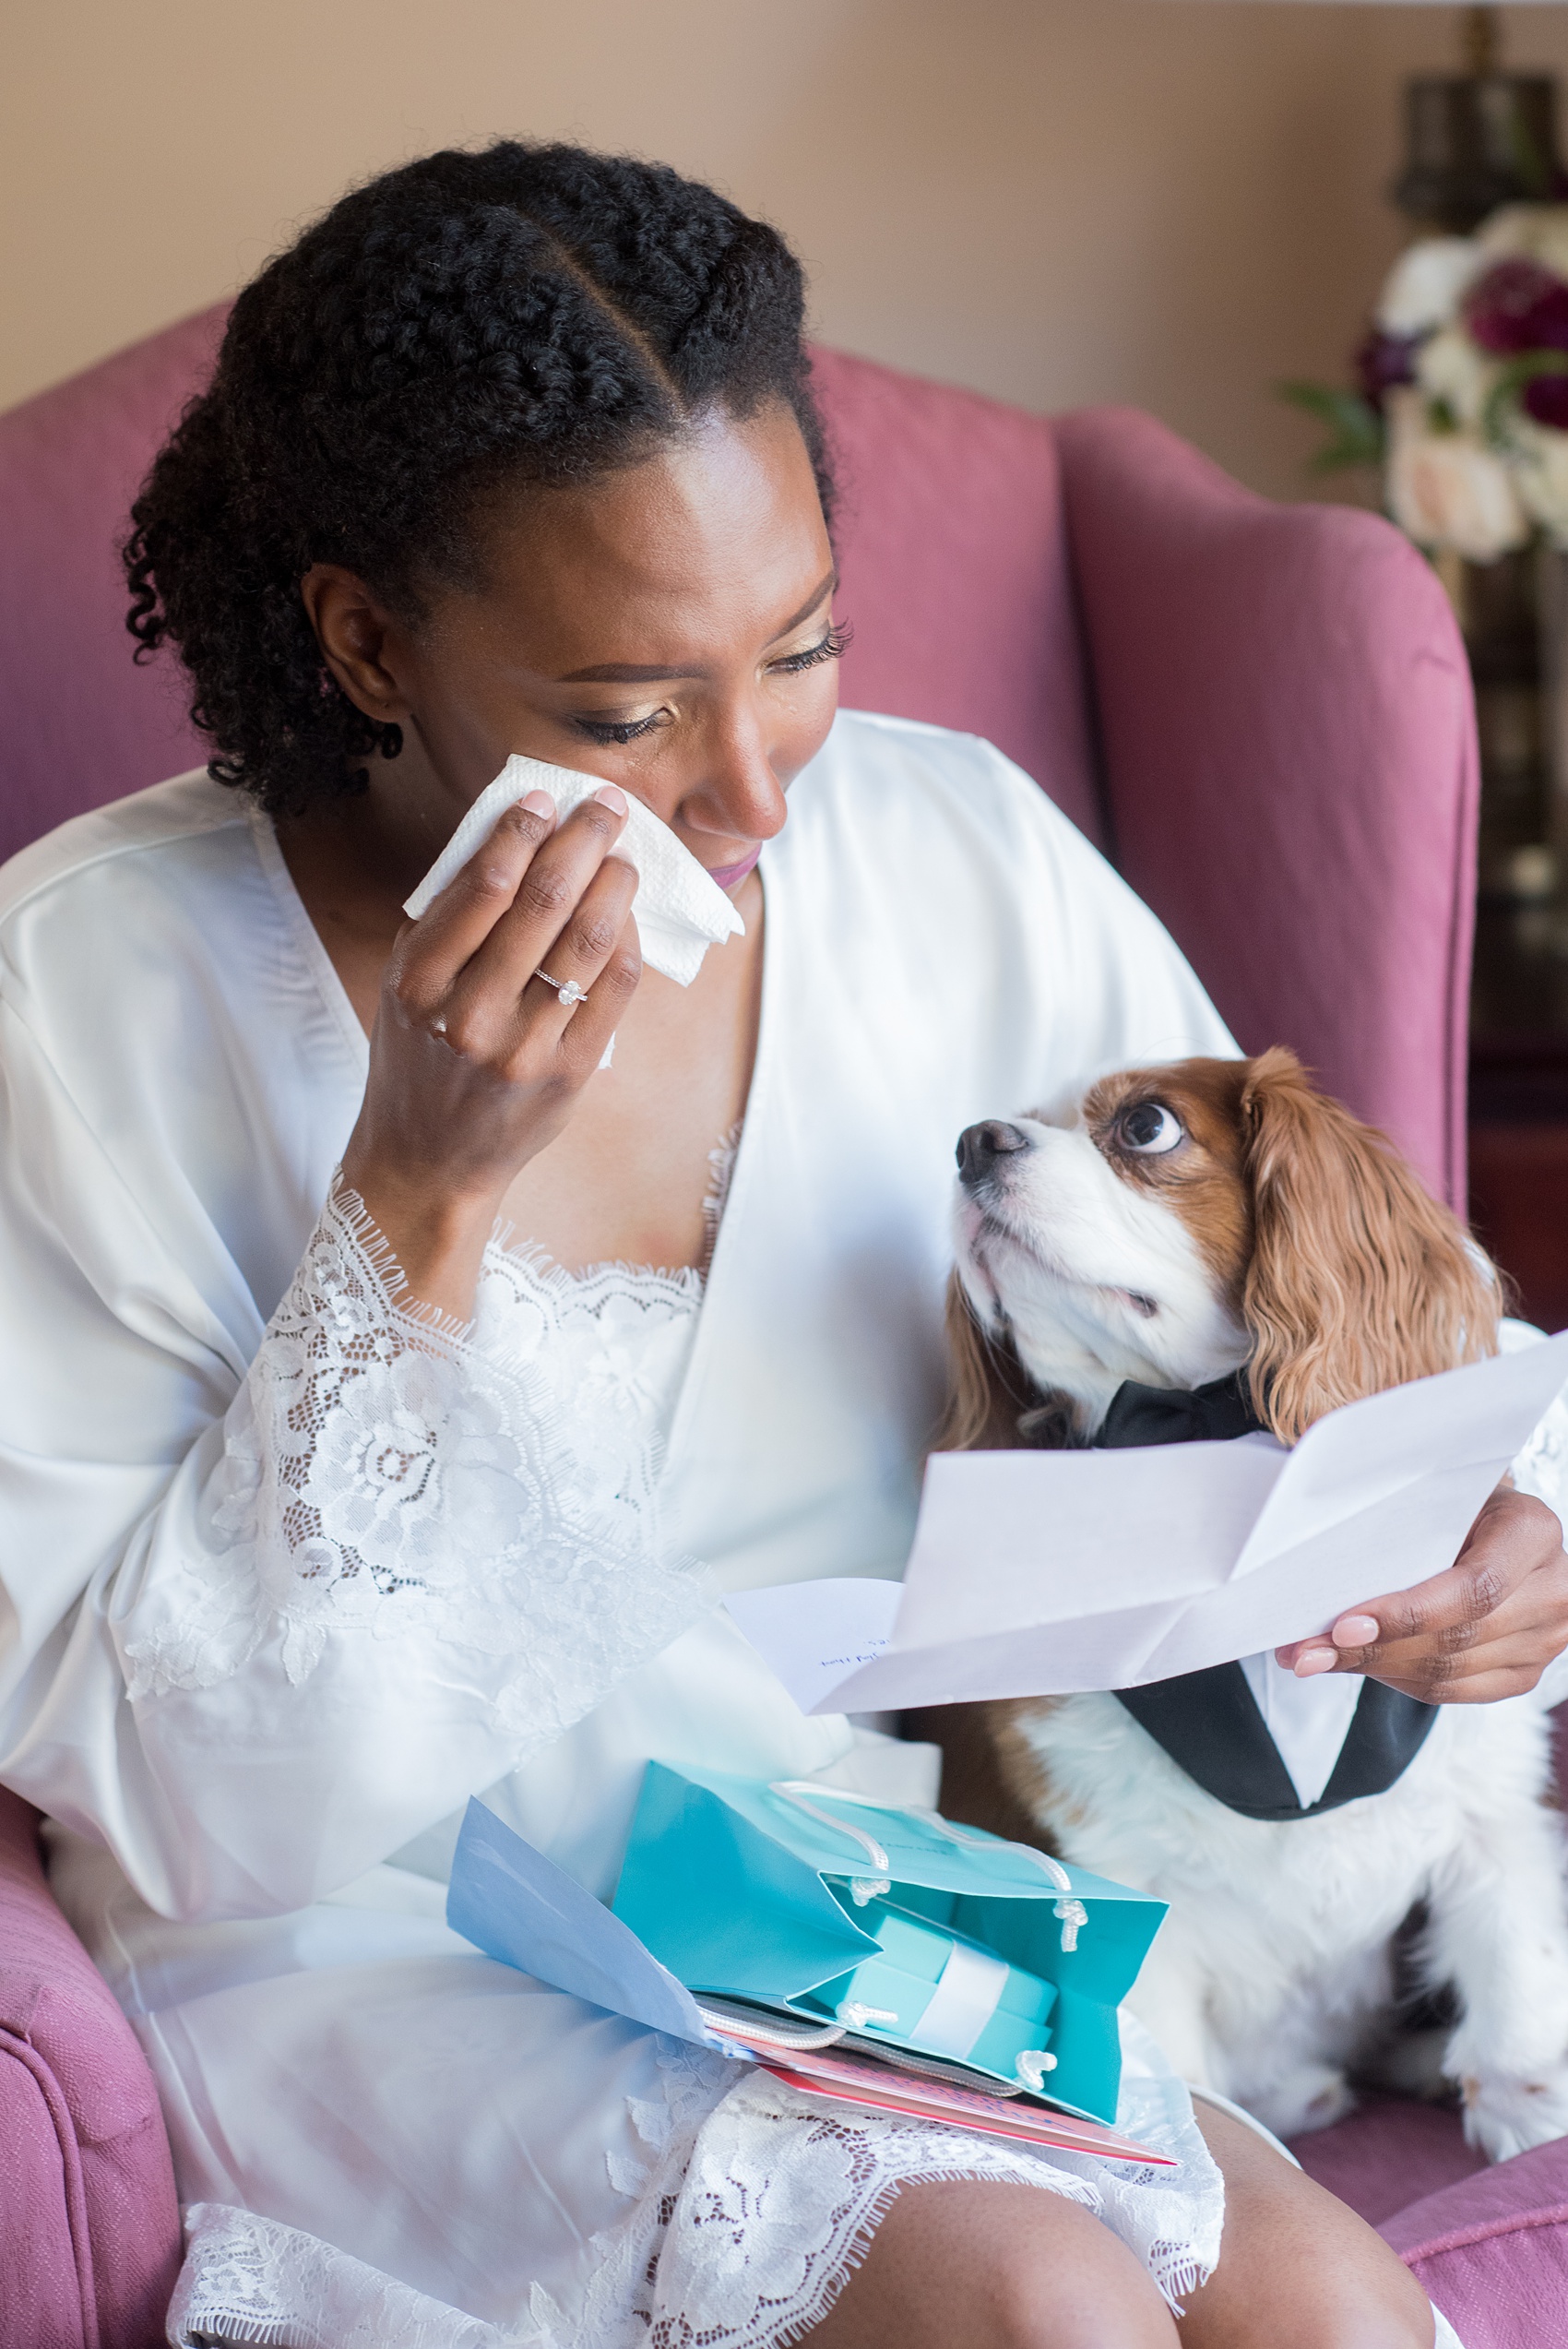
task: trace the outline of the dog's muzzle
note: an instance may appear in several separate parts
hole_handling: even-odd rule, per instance
[[[957,1140],[956,1155],[961,1184],[972,1192],[995,1176],[998,1162],[1030,1149],[1029,1139],[1017,1127],[1003,1121],[990,1120],[968,1127]]]

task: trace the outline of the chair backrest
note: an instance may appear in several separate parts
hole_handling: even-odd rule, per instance
[[[1056,421],[1073,566],[1087,642],[1112,837],[1121,869],[1180,940],[1245,1049],[1289,1043],[1332,1092],[1398,1141],[1435,1194],[1464,1210],[1467,1028],[1479,779],[1473,698],[1466,652],[1449,602],[1429,563],[1382,518],[1342,507],[1275,505],[1244,490],[1149,417],[1126,410],[1090,410]]]
[[[1099,845],[1104,845],[1104,811],[1089,724],[1086,673],[1069,563],[1062,472],[1054,433],[1048,419],[836,352],[817,350],[813,368],[835,459],[840,494],[837,537],[843,589],[837,605],[855,631],[841,675],[845,704],[980,733],[1013,757]]]
[[[137,668],[125,623],[127,600],[118,558],[132,500],[157,448],[187,401],[208,378],[227,313],[223,306],[182,322],[0,416],[0,860],[68,817],[198,764],[206,754],[184,716],[179,672],[169,660]]]
[[[1415,552],[1376,519],[1336,509],[1276,507],[1247,494],[1146,416],[1095,410],[1055,423],[826,350],[814,365],[841,480],[842,610],[857,630],[842,677],[846,702],[983,733],[1016,759],[1123,867],[1175,933],[1245,1047],[1290,1043],[1341,1098],[1393,1132],[1437,1192],[1463,1200],[1464,1033],[1476,793],[1473,730],[1463,650],[1441,591]],[[200,761],[172,662],[133,667],[114,552],[133,494],[160,438],[208,372],[225,313],[218,308],[168,329],[0,418],[0,856],[75,813]]]
[[[857,623],[843,677],[846,702],[985,733],[1039,779],[1075,819],[1099,838],[1100,813],[1086,723],[1082,665],[1072,612],[1059,468],[1050,424],[1025,412],[825,351],[816,370],[841,479],[842,607]],[[154,336],[0,417],[0,508],[8,519],[0,557],[0,698],[8,715],[0,746],[0,859],[66,817],[199,762],[206,749],[184,716],[181,676],[171,662],[135,667],[124,624],[126,599],[116,554],[135,493],[166,432],[208,376],[227,313],[222,304]]]

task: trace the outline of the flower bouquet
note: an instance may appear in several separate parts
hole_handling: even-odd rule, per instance
[[[1515,205],[1494,213],[1473,236],[1423,239],[1403,254],[1383,290],[1370,331],[1356,356],[1357,388],[1348,392],[1300,383],[1284,386],[1285,396],[1327,421],[1335,436],[1314,461],[1318,471],[1381,459],[1389,512],[1417,543],[1484,564],[1526,543],[1538,529],[1555,548],[1568,549],[1568,206]]]
[[[1516,204],[1494,212],[1473,235],[1427,238],[1408,248],[1388,277],[1357,360],[1354,389],[1290,383],[1283,394],[1329,425],[1331,439],[1313,461],[1319,472],[1367,462],[1381,465],[1384,504],[1393,519],[1435,560],[1461,614],[1475,678],[1483,763],[1482,888],[1508,898],[1544,895],[1568,860],[1568,205]],[[1542,833],[1558,835],[1549,854]]]

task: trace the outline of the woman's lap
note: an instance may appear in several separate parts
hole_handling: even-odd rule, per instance
[[[437,1888],[386,1886],[290,1917],[209,1926],[172,1925],[148,1910],[101,1851],[59,1838],[52,1874],[58,1893],[142,2036],[166,2105],[183,2200],[214,2211],[197,2236],[219,2270],[240,2238],[243,2255],[363,2303],[377,2343],[401,2337],[375,2298],[387,2278],[489,2328],[543,2326],[536,2337],[611,2343],[649,2337],[667,2315],[741,2347],[776,2337],[770,2311],[787,2305],[794,2331],[821,2319],[903,2187],[937,2177],[995,2178],[1075,2201],[1142,2257],[1181,2224],[1206,2241],[1202,2214],[1170,2195],[1170,2172],[1134,2187],[1090,2163],[1042,2164],[1019,2148],[818,2105],[698,2050],[683,2050],[478,1956],[441,1921]],[[260,2214],[249,2238],[220,2205]],[[1144,2083],[1151,2122],[1170,2084]]]
[[[514,2321],[537,2283],[569,2307],[596,2264],[590,2240],[626,2217],[668,2126],[667,2077],[653,2036],[477,1954],[434,1916],[328,1904],[293,1915],[238,1924],[173,1925],[147,1910],[104,1854],[57,1841],[51,1880],[142,2038],[165,2107],[182,2202],[238,2205],[326,2241],[414,2288],[496,2323]]]

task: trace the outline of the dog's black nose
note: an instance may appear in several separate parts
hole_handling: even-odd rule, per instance
[[[1028,1149],[1028,1138],[1017,1127],[999,1120],[989,1120],[969,1127],[960,1135],[956,1153],[961,1182],[973,1187],[992,1174],[996,1159]]]

